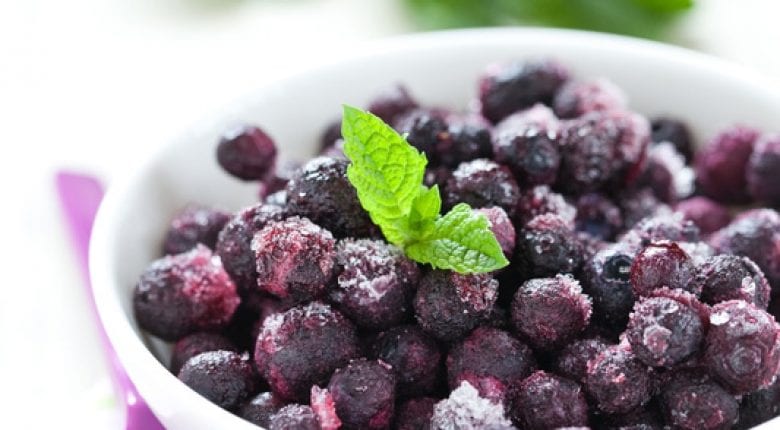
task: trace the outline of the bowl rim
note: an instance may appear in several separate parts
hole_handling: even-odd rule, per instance
[[[115,176],[97,213],[89,248],[89,272],[93,287],[93,294],[101,322],[124,368],[143,396],[143,388],[153,384],[167,383],[166,377],[181,386],[176,394],[189,398],[185,402],[203,406],[199,413],[207,414],[209,421],[216,420],[237,428],[256,429],[259,428],[214,405],[179,383],[171,373],[155,357],[135,331],[122,309],[120,291],[127,291],[127,287],[117,282],[114,264],[117,247],[114,237],[121,226],[117,221],[122,202],[129,192],[175,143],[190,136],[197,136],[214,127],[243,106],[257,98],[259,94],[280,82],[311,76],[372,57],[396,54],[411,50],[418,51],[459,44],[487,46],[522,39],[542,39],[557,44],[592,46],[596,44],[605,51],[641,50],[675,63],[679,67],[694,66],[709,70],[727,79],[770,94],[780,100],[780,88],[756,71],[714,56],[685,48],[637,38],[577,30],[525,27],[515,28],[466,29],[406,34],[367,42],[353,52],[339,54],[331,59],[303,69],[264,79],[222,110],[178,134],[172,139],[166,139],[139,162],[122,168]],[[154,410],[159,414],[166,414],[172,411]]]

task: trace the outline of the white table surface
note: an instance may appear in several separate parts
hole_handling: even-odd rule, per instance
[[[0,3],[0,145],[6,153],[0,160],[0,188],[5,202],[0,217],[5,246],[0,247],[1,273],[0,308],[0,428],[118,428],[122,416],[117,411],[81,283],[61,221],[52,186],[53,170],[63,167],[93,172],[110,182],[113,175],[138,161],[149,149],[268,77],[333,56],[355,44],[413,29],[395,0],[11,0]],[[677,26],[675,41],[761,70],[780,85],[780,25],[780,2],[773,0],[697,0],[698,8]]]

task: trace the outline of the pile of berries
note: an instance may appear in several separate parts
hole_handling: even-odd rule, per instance
[[[338,120],[323,133],[321,155],[297,168],[276,167],[276,147],[270,136],[255,126],[231,131],[218,143],[217,160],[230,175],[261,184],[261,201],[232,215],[205,206],[189,206],[173,218],[162,247],[164,256],[147,267],[134,290],[134,310],[139,325],[150,334],[175,344],[170,369],[182,382],[218,406],[267,429],[550,429],[554,428],[635,429],[747,429],[780,414],[780,325],[780,218],[780,182],[780,137],[742,126],[727,128],[694,154],[694,138],[683,122],[670,118],[648,119],[628,109],[626,95],[605,79],[578,81],[556,61],[526,61],[490,66],[478,82],[478,110],[464,113],[420,105],[402,85],[375,98],[367,108],[406,136],[429,160],[426,183],[440,185],[445,208],[464,201],[485,215],[511,265],[491,274],[459,274],[418,265],[385,241],[365,211],[347,177]],[[755,205],[739,214],[731,205]]]

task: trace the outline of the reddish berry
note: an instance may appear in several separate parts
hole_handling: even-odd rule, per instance
[[[668,213],[666,214],[654,216],[643,219],[619,238],[619,241],[630,245],[643,247],[651,244],[655,242],[665,241],[680,242],[698,242],[700,237],[699,230],[692,222],[684,220],[680,214]]]
[[[200,243],[214,250],[219,233],[230,218],[230,215],[222,211],[204,206],[196,205],[188,205],[174,216],[164,239],[163,250],[164,254],[176,254],[188,251]]]
[[[361,359],[352,362],[345,367],[337,370],[331,378],[328,388],[335,402],[336,412],[343,424],[343,429],[390,429],[394,411],[396,379],[390,366],[380,361],[368,361]]]
[[[431,418],[433,414],[434,407],[439,400],[429,397],[421,397],[408,400],[400,405],[396,413],[395,422],[395,426],[396,430],[428,430]]]
[[[763,137],[756,142],[755,147],[747,165],[746,176],[749,193],[755,200],[774,207],[780,207],[780,187],[777,180],[776,173],[780,167],[780,134],[776,134]]]
[[[636,296],[646,296],[656,289],[663,287],[684,289],[698,295],[700,291],[693,290],[696,286],[692,281],[695,274],[695,267],[692,259],[676,242],[660,241],[651,244],[642,249],[637,255],[632,264],[630,278],[632,287]]]
[[[272,139],[260,128],[251,126],[244,126],[230,131],[221,138],[217,148],[217,159],[220,165],[229,173],[242,180],[260,180],[273,170],[275,164],[277,152],[276,146]]]
[[[685,219],[693,222],[700,230],[702,234],[710,234],[724,227],[730,223],[732,217],[727,208],[706,197],[701,196],[697,196],[678,202],[675,206],[676,211],[683,214]]]
[[[512,412],[515,419],[523,429],[536,430],[570,427],[587,426],[588,422],[588,405],[581,387],[576,382],[538,370],[519,384],[518,392],[513,402]]]
[[[490,228],[497,240],[502,250],[507,257],[511,257],[514,251],[516,242],[516,234],[514,226],[506,212],[501,207],[478,208],[476,211],[486,216],[490,224]]]
[[[672,214],[671,208],[667,205],[659,201],[652,190],[645,188],[640,188],[637,190],[631,190],[628,192],[621,193],[616,201],[622,212],[624,224],[625,228],[631,228],[635,226],[644,219],[662,217],[667,217]]]
[[[702,191],[708,196],[719,202],[733,204],[747,203],[749,199],[747,191],[746,168],[755,143],[759,136],[757,130],[741,126],[736,126],[726,129],[717,135],[697,154],[695,162],[697,181]]]
[[[254,392],[256,385],[256,376],[248,354],[239,355],[237,352],[220,350],[205,352],[193,357],[186,362],[178,374],[179,379],[196,392],[222,408],[230,410],[234,409]]]

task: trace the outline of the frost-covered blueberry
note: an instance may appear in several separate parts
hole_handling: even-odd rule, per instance
[[[436,148],[442,139],[449,137],[447,133],[448,127],[445,117],[445,113],[434,109],[428,109],[420,108],[409,111],[398,117],[394,123],[394,127],[400,134],[405,135],[407,142],[427,155],[430,161],[436,162]]]
[[[188,205],[175,215],[171,222],[163,243],[163,253],[168,254],[176,254],[188,251],[200,243],[214,250],[219,233],[230,218],[230,214],[217,209],[199,205]]]
[[[627,98],[624,92],[612,82],[603,78],[581,81],[570,81],[563,85],[555,96],[553,104],[556,115],[561,118],[574,118],[593,111],[602,111],[626,108]]]
[[[338,369],[332,376],[328,385],[328,389],[334,399],[337,415],[342,420],[344,430],[355,429],[389,429],[393,420],[396,388],[396,381],[395,376],[390,366],[380,361],[369,361],[361,359],[349,363],[346,367]]]
[[[270,222],[261,230],[255,234],[250,247],[255,252],[258,277],[258,286],[261,290],[282,299],[289,299],[296,302],[313,300],[321,296],[331,278],[334,265],[335,249],[335,240],[330,233],[305,218],[292,217],[282,221]]]
[[[448,398],[437,403],[434,407],[430,422],[429,430],[455,430],[478,429],[503,430],[517,430],[506,416],[504,406],[499,402],[494,402],[480,396],[478,391],[470,384],[464,381],[460,386],[451,392]]]
[[[579,197],[576,202],[576,210],[575,227],[577,231],[585,232],[594,237],[605,240],[612,240],[615,236],[623,227],[623,221],[620,209],[608,198],[605,195],[597,193],[589,193]]]
[[[560,273],[573,273],[580,267],[582,260],[582,247],[577,238],[570,223],[558,215],[548,213],[537,216],[527,223],[523,229],[519,231],[517,240],[515,262],[520,270],[530,276],[537,277],[550,276]]]
[[[344,365],[359,354],[359,346],[354,326],[344,317],[329,306],[318,302],[313,302],[306,305],[293,308],[283,313],[272,314],[264,320],[256,345],[254,357],[258,370],[270,385],[274,393],[286,399],[302,401],[309,399],[311,385],[324,384],[334,370]]]
[[[481,117],[474,118],[457,116],[448,119],[448,125],[446,133],[440,136],[435,146],[436,160],[439,164],[451,168],[457,167],[460,163],[482,158],[492,158],[493,152],[489,124]]]
[[[451,341],[461,338],[490,316],[496,301],[498,293],[498,282],[488,274],[461,275],[453,272],[434,270],[423,276],[420,282],[414,301],[414,308],[417,321],[423,330],[442,341]]]
[[[685,220],[681,214],[668,212],[664,214],[657,215],[645,218],[640,221],[620,237],[618,241],[633,245],[643,247],[655,242],[665,241],[680,242],[698,242],[700,239],[700,232],[697,226],[690,221]]]
[[[780,380],[778,380],[768,387],[743,396],[740,405],[738,422],[735,428],[743,430],[752,428],[780,414]]]
[[[710,324],[705,343],[705,362],[710,374],[734,394],[745,394],[766,387],[774,381],[780,365],[780,328],[771,315],[749,303],[739,300],[720,302],[711,308]]]
[[[313,410],[310,406],[297,404],[290,404],[283,407],[271,416],[268,428],[270,430],[321,430],[317,417]]]
[[[505,125],[497,127],[493,137],[494,152],[496,161],[511,168],[518,181],[525,186],[532,185],[553,184],[556,180],[561,158],[559,150],[561,136],[557,128],[549,129],[534,123],[520,124],[514,119],[507,119],[518,126],[512,127]]]
[[[529,189],[521,193],[518,203],[515,218],[519,228],[523,226],[539,215],[551,213],[560,217],[568,224],[573,226],[576,215],[576,208],[567,202],[562,195],[552,191],[549,186],[541,185]]]
[[[591,302],[589,297],[582,292],[579,282],[570,276],[559,275],[554,278],[544,278],[532,279],[524,283],[515,294],[511,304],[511,321],[514,328],[519,335],[533,346],[540,349],[549,350],[562,346],[575,337],[588,325],[591,315]]]
[[[311,389],[311,397],[310,404],[312,409],[317,417],[321,430],[338,430],[343,424],[336,411],[335,399],[328,389],[324,389],[314,385]]]
[[[542,371],[537,371],[520,383],[512,403],[512,415],[516,422],[521,428],[531,430],[539,430],[581,426],[588,427],[588,406],[582,389],[577,382]]]
[[[268,175],[263,181],[261,185],[261,196],[265,196],[265,202],[269,204],[275,204],[284,207],[285,203],[279,204],[268,201],[269,197],[273,194],[281,191],[285,191],[286,187],[290,180],[298,174],[302,166],[300,162],[292,160],[288,160],[283,162],[274,170],[273,175]]]
[[[625,228],[632,228],[640,222],[645,219],[671,215],[672,211],[669,206],[659,201],[652,190],[646,188],[632,189],[619,194],[616,202],[621,209]]]
[[[549,105],[561,85],[569,79],[569,71],[559,63],[549,60],[535,60],[533,61],[519,61],[501,64],[494,64],[488,67],[479,81],[479,98],[483,116],[495,123],[512,113],[531,106],[539,102]]]
[[[642,172],[637,182],[638,186],[642,186],[652,189],[658,199],[666,203],[671,203],[688,196],[693,192],[695,175],[693,170],[685,164],[685,159],[674,147],[671,143],[663,142],[651,146],[647,152],[646,159]]]
[[[684,218],[693,222],[700,230],[702,234],[710,234],[724,227],[730,223],[732,217],[727,208],[712,200],[703,196],[695,196],[677,203],[674,208],[677,212],[682,213]]]
[[[398,324],[407,316],[411,306],[411,301],[419,276],[419,271],[416,264],[404,256],[401,250],[382,241],[365,239],[359,240],[346,239],[338,243],[336,254],[336,263],[337,281],[329,293],[330,298],[345,315],[349,317],[361,327],[374,330],[383,329]]]
[[[558,374],[579,382],[583,382],[587,374],[588,362],[594,359],[610,345],[607,340],[600,337],[588,337],[571,342],[561,350],[558,354],[554,364],[554,369]]]
[[[431,397],[412,398],[403,403],[397,408],[395,420],[395,430],[428,430],[431,418],[433,414],[434,407],[439,400]]]
[[[672,118],[660,117],[652,120],[651,125],[652,135],[651,133],[652,142],[656,143],[667,142],[671,143],[679,153],[683,155],[687,164],[693,159],[694,151],[693,139],[687,125],[680,120]]]
[[[593,299],[594,317],[610,326],[621,328],[625,326],[634,304],[635,298],[630,281],[631,267],[637,252],[635,247],[625,244],[618,243],[607,247],[597,252],[590,260],[585,263],[581,276],[584,290]]]
[[[410,94],[408,90],[404,85],[397,84],[381,92],[369,102],[367,110],[382,119],[386,123],[391,124],[401,115],[420,106]]]
[[[780,187],[777,180],[776,173],[780,167],[780,134],[766,135],[756,142],[755,147],[747,165],[746,176],[749,194],[757,201],[775,207],[780,207]]]
[[[178,340],[173,347],[170,366],[170,369],[173,374],[177,374],[183,365],[191,358],[204,352],[221,350],[236,351],[236,348],[230,340],[224,336],[219,334],[206,332],[199,332],[184,337]]]
[[[698,185],[704,194],[722,203],[737,204],[750,202],[747,190],[746,169],[750,157],[753,151],[754,145],[759,136],[759,131],[743,126],[733,126],[719,133],[696,154],[695,166]]]
[[[504,254],[509,257],[513,254],[516,242],[516,232],[511,220],[505,211],[499,207],[478,208],[476,211],[486,216],[490,224],[490,228],[497,240]]]
[[[535,370],[536,362],[531,349],[505,331],[489,327],[481,327],[476,329],[465,339],[450,350],[447,360],[448,385],[453,391],[465,380],[478,390],[481,397],[500,402],[507,400],[510,389],[518,384]]]
[[[243,126],[229,131],[221,138],[217,147],[217,160],[224,170],[236,177],[243,180],[260,180],[267,176],[273,169],[276,161],[277,149],[272,139],[260,128],[252,126]]]
[[[133,306],[136,319],[141,327],[148,332],[165,340],[172,341],[198,331],[209,331],[221,329],[227,325],[240,302],[235,285],[223,268],[219,258],[214,256],[208,248],[202,245],[198,245],[189,252],[161,258],[150,264],[144,271],[135,287],[133,295]]]
[[[517,134],[519,130],[531,128],[543,129],[557,133],[561,131],[561,122],[549,107],[541,103],[537,103],[531,107],[514,113],[508,116],[495,125],[493,129],[493,136],[494,138],[501,134]]]
[[[695,274],[695,266],[692,259],[677,243],[668,241],[658,241],[650,244],[642,249],[634,259],[631,268],[630,280],[635,296],[647,296],[653,291],[662,287],[677,288],[690,291],[697,295],[701,292],[696,284],[692,282]]]
[[[605,350],[594,359],[588,363],[588,369],[585,381],[585,388],[594,400],[599,410],[609,414],[620,414],[629,412],[649,401],[653,393],[654,383],[651,369],[640,361],[636,357],[626,346],[620,345],[610,347]]]
[[[368,215],[359,203],[355,189],[346,177],[347,160],[324,157],[319,157],[309,161],[297,175],[289,181],[286,187],[287,195],[287,209],[290,214],[308,218],[317,224],[333,233],[337,238],[348,237],[363,237],[372,235],[374,228]]]
[[[241,405],[238,411],[238,415],[244,419],[258,426],[266,428],[270,425],[271,416],[281,409],[286,404],[283,400],[271,392],[263,392]]]
[[[447,182],[444,192],[444,201],[446,206],[450,208],[461,202],[466,203],[475,208],[498,206],[504,209],[510,216],[513,214],[518,201],[520,192],[517,182],[508,168],[486,159],[479,159],[462,163],[453,171],[452,176]]]
[[[771,288],[763,273],[757,265],[750,258],[731,255],[720,255],[708,258],[703,264],[698,266],[694,282],[698,283],[701,290],[701,298],[703,302],[713,305],[728,300],[743,300],[753,304],[762,309],[767,309],[769,304]]]
[[[665,426],[664,421],[665,421],[659,408],[652,400],[651,402],[624,414],[598,414],[593,417],[596,422],[595,428],[607,430],[668,430]]]
[[[404,325],[394,327],[380,334],[371,346],[371,356],[390,365],[395,373],[398,381],[397,391],[400,396],[418,395],[432,393],[436,387],[441,371],[442,355],[436,341],[423,332],[417,325]]]
[[[232,351],[219,350],[204,352],[189,359],[183,366],[178,374],[178,379],[202,396],[224,409],[230,410],[234,409],[254,392],[257,384],[257,377],[253,368],[248,354],[241,355]]]
[[[724,430],[732,428],[738,417],[739,402],[719,385],[708,377],[704,372],[695,369],[675,373],[664,386],[660,396],[661,404],[667,423],[677,429],[692,430]]]

